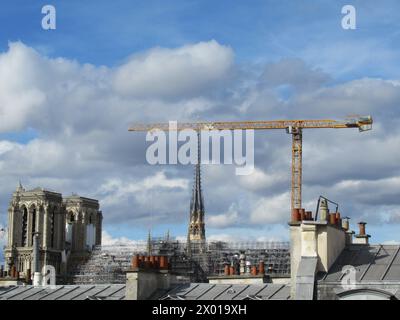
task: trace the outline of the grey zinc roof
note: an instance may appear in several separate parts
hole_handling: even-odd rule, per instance
[[[95,299],[118,300],[125,299],[125,284],[111,284],[109,285],[68,285],[62,286],[62,285],[43,287],[35,287],[30,285],[24,286],[3,287],[0,291],[0,300],[76,300]]]
[[[192,283],[185,285],[180,285],[172,289],[164,294],[161,299],[195,300],[240,300],[249,299],[272,300],[286,300],[290,298],[290,287],[286,285],[266,283],[264,284],[220,284],[198,283]]]
[[[159,299],[198,300],[240,300],[249,299],[272,300],[286,300],[290,298],[290,287],[286,285],[274,284],[235,284],[231,285],[227,284],[192,283],[178,285],[165,292],[158,296]],[[43,287],[35,287],[30,285],[22,286],[0,287],[0,300],[83,300],[87,299],[100,300],[123,300],[125,297],[125,284],[113,284],[103,285],[62,285]]]
[[[342,268],[347,265],[352,266],[356,269],[356,281],[362,282],[381,281],[400,282],[400,245],[351,245],[346,247],[328,272],[320,276],[320,281],[329,282],[340,282],[344,274],[342,272]]]

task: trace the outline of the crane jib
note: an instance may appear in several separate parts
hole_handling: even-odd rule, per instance
[[[208,122],[178,123],[177,126],[171,127],[169,123],[137,124],[132,126],[128,131],[145,131],[162,130],[166,131],[197,130],[195,131],[204,130],[257,130],[280,129],[296,128],[309,129],[334,128],[334,129],[351,128],[358,128],[362,131],[370,130],[372,127],[372,118],[370,116],[355,118],[342,121],[323,119],[325,120],[284,120],[262,121],[250,121],[228,122]]]
[[[257,130],[280,129],[286,129],[286,132],[292,135],[292,171],[291,198],[291,209],[301,209],[302,203],[301,195],[302,195],[302,129],[316,129],[329,128],[333,129],[358,128],[360,132],[371,130],[373,121],[371,116],[358,116],[341,121],[325,119],[319,120],[284,120],[262,121],[217,122],[210,122],[176,123],[173,127],[170,123],[138,124],[132,126],[128,131],[152,131],[156,130],[169,131],[179,131],[189,129],[198,131],[211,130]]]

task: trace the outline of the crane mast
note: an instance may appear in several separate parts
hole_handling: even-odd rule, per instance
[[[302,205],[302,134],[304,129],[322,129],[326,128],[335,129],[358,128],[360,132],[371,130],[373,121],[371,116],[357,116],[342,121],[325,119],[319,120],[283,120],[261,121],[247,121],[225,122],[187,122],[178,123],[176,127],[171,128],[169,123],[137,124],[130,127],[128,131],[148,131],[161,130],[163,131],[192,129],[196,131],[207,130],[258,130],[281,129],[285,129],[287,133],[292,135],[292,154],[291,177],[291,209],[300,209]]]

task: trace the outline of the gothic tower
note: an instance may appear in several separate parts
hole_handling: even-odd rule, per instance
[[[192,196],[190,206],[190,217],[188,235],[188,243],[199,242],[205,242],[205,229],[204,216],[205,212],[201,184],[201,172],[200,167],[201,163],[200,146],[200,135],[198,132],[198,160],[195,169],[194,183],[192,192]]]
[[[64,248],[64,235],[65,223],[64,208],[61,194],[38,188],[31,190],[25,190],[20,183],[13,194],[8,211],[8,242],[4,252],[6,263],[6,271],[14,266],[17,272],[27,275],[32,274],[36,271],[41,271],[42,266],[47,265],[53,265],[58,275],[61,270],[62,252]],[[39,248],[40,247],[38,264],[33,265],[33,243],[36,234]],[[39,270],[35,269],[39,266]]]
[[[101,245],[102,215],[97,200],[77,196],[71,196],[64,199],[60,193],[38,188],[27,190],[20,183],[12,196],[8,210],[8,242],[5,247],[4,254],[6,265],[6,271],[14,270],[20,275],[28,276],[41,271],[44,266],[53,266],[57,275],[65,274],[69,258],[74,254],[89,253],[95,245]],[[33,245],[37,241],[37,248]]]

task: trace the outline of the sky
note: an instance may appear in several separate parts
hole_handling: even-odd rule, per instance
[[[399,127],[400,83],[399,47],[400,43],[400,3],[395,0],[371,1],[288,0],[272,1],[122,1],[15,1],[3,0],[0,12],[0,226],[7,227],[7,205],[19,181],[29,190],[38,186],[67,195],[74,193],[99,199],[104,218],[103,225],[105,243],[124,242],[146,238],[149,228],[154,236],[162,236],[169,230],[172,235],[182,239],[186,235],[194,167],[181,165],[149,165],[145,160],[146,147],[145,134],[128,132],[129,124],[140,122],[300,119],[343,119],[350,115],[373,115],[373,130],[363,133],[353,130],[309,130],[303,134],[303,203],[307,210],[315,210],[318,197],[323,195],[339,203],[342,214],[350,217],[354,230],[358,221],[365,220],[373,243],[399,242],[400,204],[400,131]],[[283,131],[258,131],[255,136],[255,170],[251,176],[236,176],[232,165],[203,165],[202,179],[205,202],[207,239],[232,240],[288,240],[291,137]],[[41,8],[48,3],[56,8],[56,30],[43,30]],[[352,4],[356,10],[356,30],[342,29],[342,6]]]

